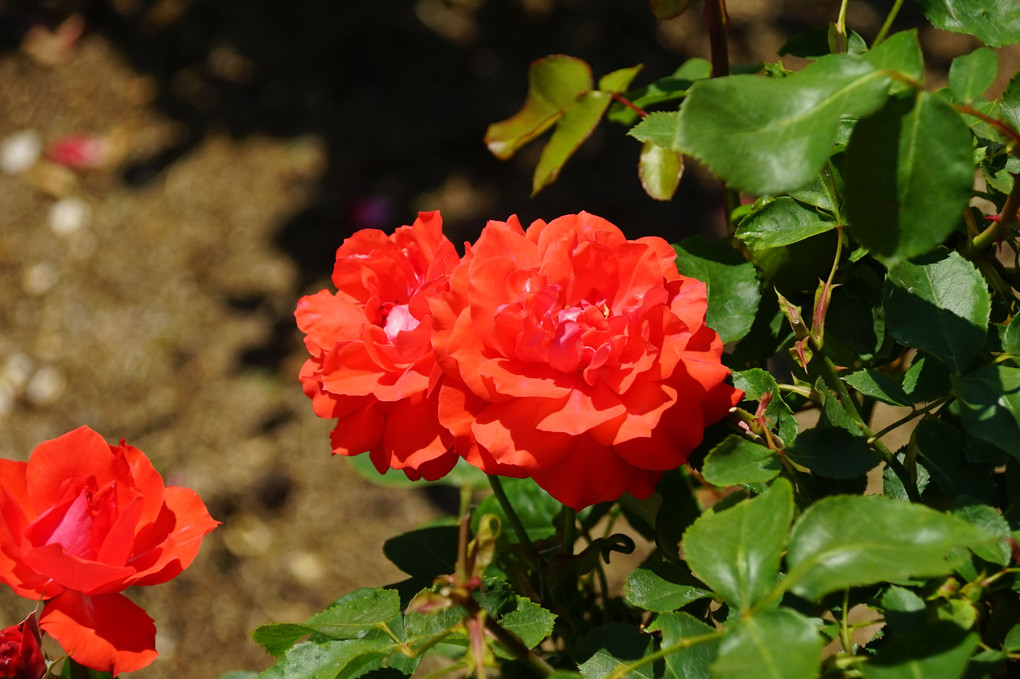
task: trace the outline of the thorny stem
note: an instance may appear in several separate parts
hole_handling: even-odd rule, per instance
[[[873,48],[883,41],[889,32],[903,4],[903,0],[896,0],[872,45]]]
[[[1017,222],[1017,213],[1020,208],[1020,175],[1014,175],[1013,187],[1009,194],[998,219],[971,240],[964,253],[967,257],[972,258],[989,247],[1005,234],[1006,230]]]

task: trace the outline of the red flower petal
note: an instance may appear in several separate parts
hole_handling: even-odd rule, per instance
[[[155,626],[145,611],[121,594],[108,594],[97,596],[84,596],[76,592],[66,591],[55,598],[47,602],[40,619],[40,627],[58,641],[74,660],[80,664],[93,669],[110,672],[115,675],[140,669],[150,664],[158,655],[155,649]]]
[[[599,502],[614,500],[625,492],[630,492],[640,499],[651,494],[663,472],[641,470],[627,463],[610,448],[597,443],[589,435],[576,438],[576,445],[572,451],[556,464],[546,464],[530,471],[531,477],[557,500],[578,510]]]

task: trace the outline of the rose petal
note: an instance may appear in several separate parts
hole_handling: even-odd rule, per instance
[[[191,489],[173,486],[166,488],[165,498],[167,510],[173,514],[174,520],[172,530],[162,541],[158,550],[153,551],[159,558],[151,562],[143,555],[136,555],[128,564],[138,569],[138,574],[127,581],[128,585],[150,585],[163,583],[173,578],[190,565],[198,554],[204,536],[220,524],[210,516],[205,505],[199,496]]]
[[[155,625],[146,612],[121,594],[108,594],[97,596],[84,596],[74,591],[66,591],[47,602],[40,619],[40,627],[60,643],[66,652],[79,664],[115,675],[140,669],[150,664],[158,655],[155,649]]]
[[[662,473],[640,470],[627,463],[610,448],[599,444],[587,435],[575,438],[576,446],[556,464],[544,464],[539,468],[531,470],[531,477],[557,500],[575,509],[580,509],[599,502],[615,500],[628,491],[640,499],[651,494]]]

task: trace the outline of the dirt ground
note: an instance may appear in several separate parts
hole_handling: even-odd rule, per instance
[[[223,525],[208,537],[194,566],[171,583],[130,592],[157,622],[159,659],[138,677],[216,677],[230,669],[265,669],[271,661],[247,635],[260,623],[301,620],[344,592],[401,579],[380,551],[385,539],[440,515],[441,508],[419,491],[381,490],[329,455],[329,423],[316,419],[296,380],[303,349],[291,315],[298,296],[326,287],[336,246],[358,227],[392,228],[412,220],[417,209],[442,209],[454,242],[473,238],[486,219],[519,213],[524,221],[586,209],[611,219],[634,236],[657,232],[672,239],[712,230],[717,214],[717,190],[694,170],[673,202],[656,205],[643,197],[636,176],[637,143],[604,124],[554,186],[529,200],[530,176],[538,148],[507,164],[490,157],[481,142],[486,124],[511,115],[523,100],[527,63],[550,52],[569,53],[590,61],[597,77],[616,68],[645,62],[645,81],[670,73],[684,56],[708,54],[697,11],[657,27],[643,3],[632,0],[421,0],[362,2],[243,0],[143,0],[0,2],[0,139],[47,146],[71,134],[97,135],[103,156],[92,169],[72,170],[44,158],[0,173],[0,456],[23,460],[41,442],[86,423],[114,443],[122,437],[147,452],[169,483],[194,487]],[[730,1],[734,62],[771,57],[788,33],[834,15],[839,2]],[[921,36],[945,60],[974,46],[968,39],[930,32]],[[866,3],[852,2],[851,24],[872,35],[883,17]],[[33,603],[0,595],[0,625],[20,621]]]

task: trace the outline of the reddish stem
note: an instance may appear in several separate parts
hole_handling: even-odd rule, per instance
[[[704,15],[709,34],[713,78],[729,75],[729,69],[727,39],[727,29],[728,19],[726,13],[724,0],[705,0]]]
[[[613,91],[612,96],[614,100],[624,105],[632,110],[641,117],[646,117],[648,113],[620,94]]]

